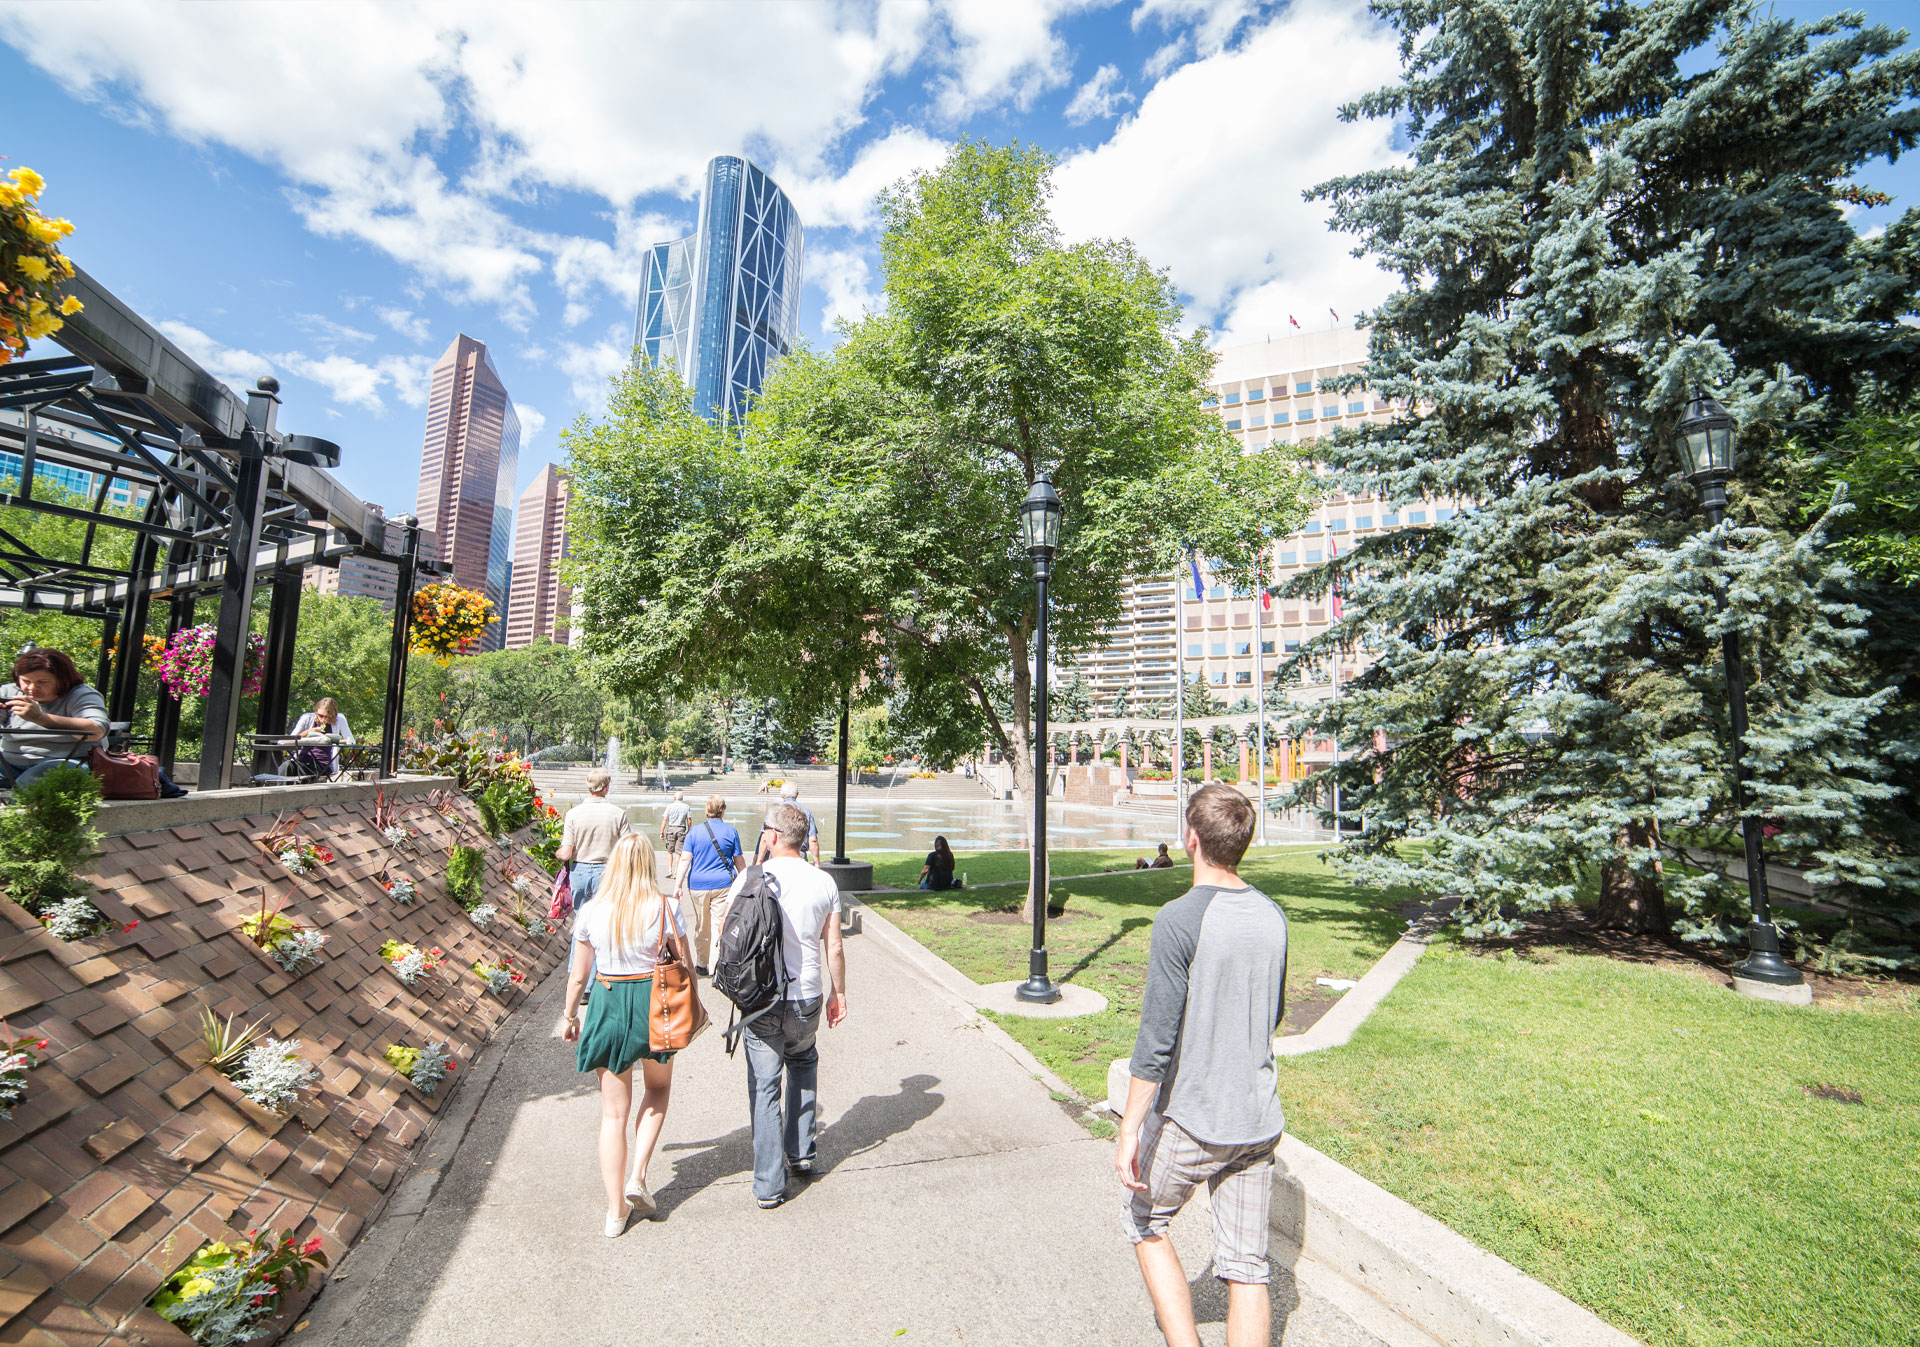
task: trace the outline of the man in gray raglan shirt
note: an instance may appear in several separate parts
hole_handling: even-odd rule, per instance
[[[1214,1275],[1230,1285],[1226,1347],[1253,1347],[1269,1338],[1267,1238],[1274,1151],[1284,1130],[1271,1041],[1283,1013],[1288,927],[1279,906],[1236,874],[1257,822],[1252,805],[1242,793],[1216,783],[1199,789],[1188,802],[1185,845],[1195,867],[1193,888],[1161,910],[1154,922],[1140,1027],[1130,1065],[1130,1091],[1115,1155],[1115,1166],[1129,1191],[1125,1222],[1163,1333],[1171,1347],[1199,1347],[1188,1281],[1166,1231],[1201,1181],[1210,1189],[1215,1240]]]

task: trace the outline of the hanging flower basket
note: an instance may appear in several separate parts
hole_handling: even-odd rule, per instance
[[[179,629],[169,638],[159,661],[158,673],[163,684],[178,701],[206,695],[210,685],[211,668],[216,639],[215,628],[209,624]],[[261,688],[265,640],[263,636],[252,633],[248,639],[242,690],[242,696],[254,696]]]
[[[44,216],[35,203],[46,184],[31,168],[16,167],[0,179],[0,366],[25,352],[29,341],[52,335],[63,327],[63,317],[82,311],[82,304],[75,296],[61,296],[63,284],[73,276],[73,265],[60,251],[59,242],[74,231],[68,220]]]
[[[494,617],[494,604],[481,593],[452,584],[437,583],[426,586],[413,596],[411,620],[411,646],[414,651],[432,656],[444,663],[456,655],[469,652]]]

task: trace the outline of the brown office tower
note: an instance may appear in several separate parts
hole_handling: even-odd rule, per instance
[[[442,354],[433,371],[416,509],[422,527],[439,539],[440,559],[450,565],[452,582],[482,592],[495,604],[495,618],[480,641],[481,650],[500,649],[506,625],[514,487],[521,430],[513,406],[483,343],[462,334]]]
[[[516,523],[510,601],[504,646],[510,649],[523,647],[544,636],[559,644],[569,644],[571,593],[559,576],[559,564],[568,554],[567,513],[571,488],[570,479],[564,470],[551,463],[544,466],[520,496]]]

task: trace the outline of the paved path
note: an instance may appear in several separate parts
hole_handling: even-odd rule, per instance
[[[411,1179],[311,1310],[300,1347],[409,1343],[469,1347],[529,1344],[892,1344],[1148,1347],[1161,1342],[1120,1226],[1109,1142],[1094,1139],[972,1011],[872,939],[848,941],[853,1013],[838,1031],[822,1031],[820,1174],[781,1209],[761,1212],[751,1200],[744,1053],[729,1062],[714,1031],[680,1059],[663,1142],[650,1173],[661,1216],[605,1240],[595,1151],[598,1099],[556,1035],[564,976],[549,978],[502,1045],[490,1084],[484,1059],[458,1104],[478,1110],[455,1151],[451,1117],[421,1162],[440,1171]],[[1380,1347],[1380,1342],[1276,1267],[1274,1340],[1300,1347]],[[1207,1271],[1207,1215],[1197,1201],[1174,1230],[1193,1276],[1207,1343],[1223,1341],[1224,1297]]]

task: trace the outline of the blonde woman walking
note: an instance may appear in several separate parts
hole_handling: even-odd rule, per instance
[[[653,846],[645,834],[627,833],[614,845],[594,901],[579,910],[574,923],[573,952],[565,1006],[564,1039],[577,1044],[577,1069],[597,1072],[602,1105],[598,1153],[607,1196],[606,1237],[619,1237],[635,1210],[644,1215],[656,1209],[644,1179],[664,1123],[670,1095],[673,1053],[650,1051],[649,1016],[653,971],[666,940],[689,965],[692,961],[675,904],[666,901],[657,881]],[[642,1098],[635,1131],[629,1139],[635,1064],[642,1070]],[[600,985],[582,1026],[578,1011],[590,974]]]

